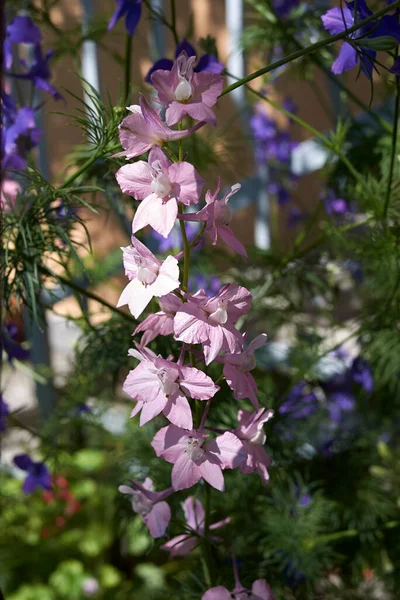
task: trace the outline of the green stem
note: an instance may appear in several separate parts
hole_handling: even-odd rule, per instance
[[[184,221],[180,219],[179,222],[182,237],[183,245],[184,258],[183,273],[182,290],[187,293],[188,290],[188,285],[190,265],[190,257],[191,247],[188,241]],[[178,210],[180,214],[183,214],[183,206],[180,202],[179,205]]]
[[[209,539],[208,538],[210,529],[211,509],[211,488],[210,484],[205,481],[204,484],[204,506],[205,514],[204,527],[204,531],[203,550],[204,558],[211,583],[211,585],[214,585],[215,578],[214,575],[214,562],[212,554],[212,547]]]
[[[221,97],[259,77],[297,59],[312,53],[325,47],[337,41],[345,39],[352,33],[358,30],[395,9],[400,6],[400,0],[397,1],[379,11],[351,27],[340,33],[326,38],[306,48],[302,48],[275,62],[254,72],[234,83],[224,88],[219,97]]]
[[[126,34],[125,58],[124,73],[124,98],[126,103],[129,104],[130,92],[131,65],[132,36]]]
[[[172,22],[171,25],[171,29],[174,39],[175,44],[178,45],[179,43],[179,39],[176,28],[176,9],[175,0],[171,0],[171,18]]]
[[[396,154],[397,146],[398,124],[399,118],[400,96],[400,78],[396,76],[396,93],[394,115],[393,127],[392,134],[392,142],[390,163],[386,195],[383,213],[383,219],[386,220],[390,201],[392,184]]]
[[[190,243],[189,245],[191,250],[194,247],[197,242],[202,236],[204,232],[206,225],[207,224],[203,223],[199,231]]]
[[[89,158],[82,166],[69,176],[63,182],[58,189],[65,189],[69,187],[81,174],[85,172],[86,169],[94,163],[98,156],[96,152],[95,152],[92,157]]]

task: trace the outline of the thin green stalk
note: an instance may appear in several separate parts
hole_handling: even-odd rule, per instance
[[[259,77],[297,59],[312,53],[325,47],[330,45],[335,42],[345,39],[349,35],[397,8],[400,7],[400,0],[393,3],[354,25],[343,32],[326,38],[306,48],[302,48],[275,62],[254,72],[234,83],[224,88],[219,97],[221,97]]]
[[[129,104],[130,92],[131,65],[132,43],[132,37],[127,32],[126,37],[125,55],[124,74],[124,98],[127,104],[128,102]]]
[[[179,39],[176,28],[176,9],[175,0],[171,0],[171,18],[172,22],[171,25],[171,29],[174,39],[175,44],[178,45],[179,43]]]
[[[383,219],[386,220],[390,201],[393,177],[397,146],[398,126],[399,119],[400,97],[400,78],[396,76],[396,90],[395,105],[393,125],[392,136],[392,140],[391,155],[388,179],[385,202],[384,206],[383,215]]]
[[[87,160],[82,166],[69,176],[63,182],[58,189],[64,189],[69,187],[81,174],[85,172],[86,169],[94,163],[97,158],[97,153],[93,153],[95,154]]]
[[[191,248],[189,244],[186,232],[184,220],[179,219],[179,223],[182,237],[183,245],[184,258],[183,273],[182,290],[186,293],[188,290],[188,285],[190,265],[190,254]],[[183,206],[180,202],[179,205],[178,210],[180,214],[183,214]]]
[[[215,580],[214,571],[214,563],[212,555],[210,540],[208,538],[210,529],[211,509],[211,488],[210,484],[205,481],[204,484],[204,509],[205,513],[204,524],[204,531],[203,550],[204,558],[207,568],[209,575],[210,580],[212,586]]]

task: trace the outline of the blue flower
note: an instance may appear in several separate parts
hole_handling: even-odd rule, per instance
[[[33,492],[38,488],[42,488],[48,490],[52,488],[51,480],[51,476],[46,466],[43,462],[34,462],[27,454],[22,454],[14,457],[13,461],[16,466],[22,470],[27,472],[28,474],[24,482],[22,489],[25,494],[29,494]]]
[[[21,61],[24,66],[28,69],[28,72],[24,74],[11,74],[12,76],[24,79],[27,79],[32,81],[36,88],[41,89],[49,93],[57,100],[62,98],[61,94],[49,83],[49,80],[52,76],[49,66],[49,61],[55,52],[52,50],[47,51],[44,56],[40,44],[36,44],[34,48],[34,58],[29,68],[25,62],[26,61]]]
[[[374,62],[376,57],[376,50],[366,47],[360,46],[363,42],[385,36],[389,36],[400,42],[400,26],[396,15],[386,15],[379,20],[375,20],[351,34],[342,45],[338,57],[334,62],[331,69],[334,74],[341,74],[353,68],[361,62],[362,70],[371,79]],[[321,17],[325,29],[332,35],[342,33],[373,14],[367,5],[365,0],[357,0],[356,6],[354,2],[346,2],[346,6],[341,8],[337,7],[329,10]]]
[[[118,6],[111,18],[108,26],[108,30],[111,30],[116,24],[119,19],[125,16],[125,25],[128,35],[133,36],[134,34],[140,19],[142,10],[142,0],[116,0]]]
[[[21,344],[17,341],[18,331],[17,326],[13,323],[8,323],[3,326],[1,332],[1,348],[4,349],[7,355],[9,363],[12,364],[14,359],[21,361],[28,359],[30,355],[30,352],[21,346]]]
[[[194,68],[195,72],[205,71],[220,74],[224,69],[224,65],[212,54],[204,54],[199,60],[197,64]],[[165,58],[162,58],[156,61],[147,74],[145,78],[146,82],[151,83],[151,77],[152,73],[158,70],[171,70],[173,65],[173,60]],[[193,46],[186,40],[183,40],[176,46],[175,57],[176,59],[184,50],[188,56],[198,56]]]
[[[287,399],[279,408],[279,413],[282,415],[289,415],[296,419],[304,419],[319,410],[319,402],[317,396],[311,387],[305,381],[301,381],[292,388],[289,393]]]
[[[16,16],[7,26],[6,31],[8,42],[19,44],[19,43],[34,44],[38,43],[42,40],[42,35],[38,26],[34,24],[30,17],[26,16]]]
[[[9,413],[9,409],[8,404],[4,401],[2,396],[0,394],[0,432],[1,432],[5,431],[6,427],[5,422],[5,417],[7,417]]]
[[[350,375],[353,381],[360,385],[364,390],[366,392],[370,394],[373,391],[374,385],[371,368],[367,361],[361,357],[357,357],[353,362],[350,369]]]

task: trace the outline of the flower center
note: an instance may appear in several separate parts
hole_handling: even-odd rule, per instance
[[[135,262],[138,268],[137,273],[137,279],[145,286],[150,285],[155,282],[158,276],[158,265],[151,261],[147,260],[140,256],[135,256]]]
[[[178,77],[179,81],[176,87],[173,95],[175,99],[179,102],[184,102],[190,99],[193,93],[193,89],[191,84],[191,80],[193,75],[193,63],[196,61],[194,56],[188,58],[186,53],[182,53],[177,59],[177,63]]]
[[[150,165],[150,170],[152,178],[151,187],[152,190],[158,197],[163,198],[167,196],[171,193],[172,189],[172,185],[170,180],[167,174],[163,170],[161,163],[158,160]]]
[[[227,301],[221,301],[218,305],[217,309],[212,313],[209,315],[208,320],[215,324],[222,325],[226,323],[228,319],[227,305]]]
[[[156,373],[158,378],[160,382],[160,388],[164,394],[168,397],[172,395],[177,393],[179,388],[179,384],[175,382],[178,378],[178,374],[172,371],[165,368],[161,368]]]
[[[138,491],[135,491],[132,495],[132,505],[133,511],[142,516],[146,516],[152,509],[152,503],[145,495]]]
[[[203,441],[193,437],[187,436],[185,440],[185,451],[188,455],[191,460],[194,461],[198,460],[202,458],[205,452],[202,448]]]

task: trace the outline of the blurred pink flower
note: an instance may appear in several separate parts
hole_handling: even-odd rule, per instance
[[[123,385],[123,389],[129,396],[138,401],[131,414],[131,418],[141,411],[140,422],[141,426],[162,412],[167,419],[176,426],[191,429],[193,425],[190,405],[185,395],[200,400],[207,400],[213,397],[219,389],[208,375],[195,368],[187,366],[182,366],[156,355],[146,348],[139,352],[131,349],[130,354],[142,361],[135,369],[130,371]]]
[[[204,125],[204,121],[189,129],[183,130],[172,130],[162,121],[158,111],[153,108],[146,98],[140,95],[139,100],[139,105],[133,105],[127,108],[132,114],[125,118],[119,126],[119,133],[120,141],[124,151],[114,154],[113,157],[125,156],[129,159],[140,155],[149,150],[154,146],[160,146],[169,141],[174,141],[183,138],[197,130]]]
[[[136,238],[132,235],[132,245],[122,249],[125,272],[130,281],[123,291],[118,302],[117,307],[127,304],[133,316],[137,319],[153,297],[160,297],[165,295],[179,287],[179,270],[178,261],[173,256],[169,256],[162,262],[154,256],[150,250]]]
[[[223,371],[226,381],[233,392],[235,400],[241,400],[246,398],[250,399],[255,409],[258,409],[258,401],[257,397],[258,389],[253,376],[249,372],[256,367],[256,360],[254,356],[254,351],[264,345],[267,341],[267,334],[261,334],[254,339],[245,350],[237,354],[226,354],[219,358],[221,362],[225,363]]]
[[[176,536],[172,538],[160,547],[163,549],[169,551],[171,558],[178,556],[183,556],[192,551],[199,542],[200,538],[204,537],[205,514],[203,506],[199,500],[189,496],[181,505],[183,509],[188,527],[192,530],[195,535],[188,533]],[[209,529],[214,530],[230,522],[230,517],[210,525]],[[218,538],[209,537],[213,541],[219,541]]]
[[[223,586],[214,587],[205,592],[202,597],[202,600],[276,600],[276,597],[273,593],[270,587],[264,579],[259,579],[255,581],[254,580],[251,591],[244,588],[239,581],[232,592]]]
[[[205,232],[211,237],[212,245],[216,245],[219,236],[233,250],[247,259],[247,253],[243,245],[235,236],[229,225],[232,218],[232,214],[228,202],[229,198],[241,189],[241,185],[237,183],[219,200],[218,197],[221,185],[220,178],[217,187],[213,195],[209,189],[205,195],[206,205],[199,212],[180,215],[179,218],[188,221],[203,221],[206,223]]]
[[[171,126],[178,123],[186,114],[196,120],[216,124],[216,117],[211,107],[215,105],[223,87],[223,77],[218,74],[205,71],[197,73],[193,72],[193,67],[196,60],[195,56],[188,57],[184,50],[175,61],[171,70],[157,70],[151,76],[152,83],[158,94],[157,101],[166,107],[166,123]]]
[[[6,212],[9,212],[14,204],[18,194],[22,191],[20,184],[15,180],[4,178],[1,183],[0,204],[0,208]]]
[[[124,485],[119,486],[118,490],[122,493],[130,495],[133,511],[139,515],[148,528],[153,538],[158,538],[163,536],[171,518],[171,512],[168,504],[164,500],[173,493],[172,486],[161,492],[154,492],[151,478],[146,478],[143,485],[139,481],[131,480],[132,487]]]
[[[268,483],[269,479],[269,474],[267,468],[270,465],[271,461],[263,446],[266,440],[266,436],[263,430],[263,425],[273,417],[273,410],[268,410],[261,407],[258,411],[251,413],[244,410],[239,410],[238,415],[239,427],[232,432],[240,439],[243,444],[244,450],[247,454],[247,458],[240,466],[241,473],[245,474],[257,471],[264,483]]]
[[[233,284],[226,284],[216,296],[210,298],[203,293],[191,296],[189,301],[182,304],[175,317],[174,324],[174,335],[176,340],[191,344],[202,343],[207,365],[214,360],[221,350],[226,350],[233,354],[242,351],[242,337],[240,333],[234,326],[237,319],[248,311],[251,303],[251,294],[246,288]]]
[[[173,228],[178,212],[178,202],[188,205],[198,203],[204,182],[191,163],[185,162],[171,163],[159,147],[151,148],[149,155],[148,162],[142,161],[122,166],[116,174],[116,178],[123,192],[132,196],[141,202],[135,214],[132,229],[133,235],[148,224],[166,239]]]
[[[176,490],[186,489],[196,484],[202,477],[211,485],[220,491],[224,491],[224,481],[222,469],[239,467],[246,458],[241,442],[232,432],[227,432],[208,442],[204,443],[208,436],[196,430],[189,431],[179,428],[173,424],[163,428],[155,435],[151,444],[157,455],[174,464],[172,471],[172,487]]]

